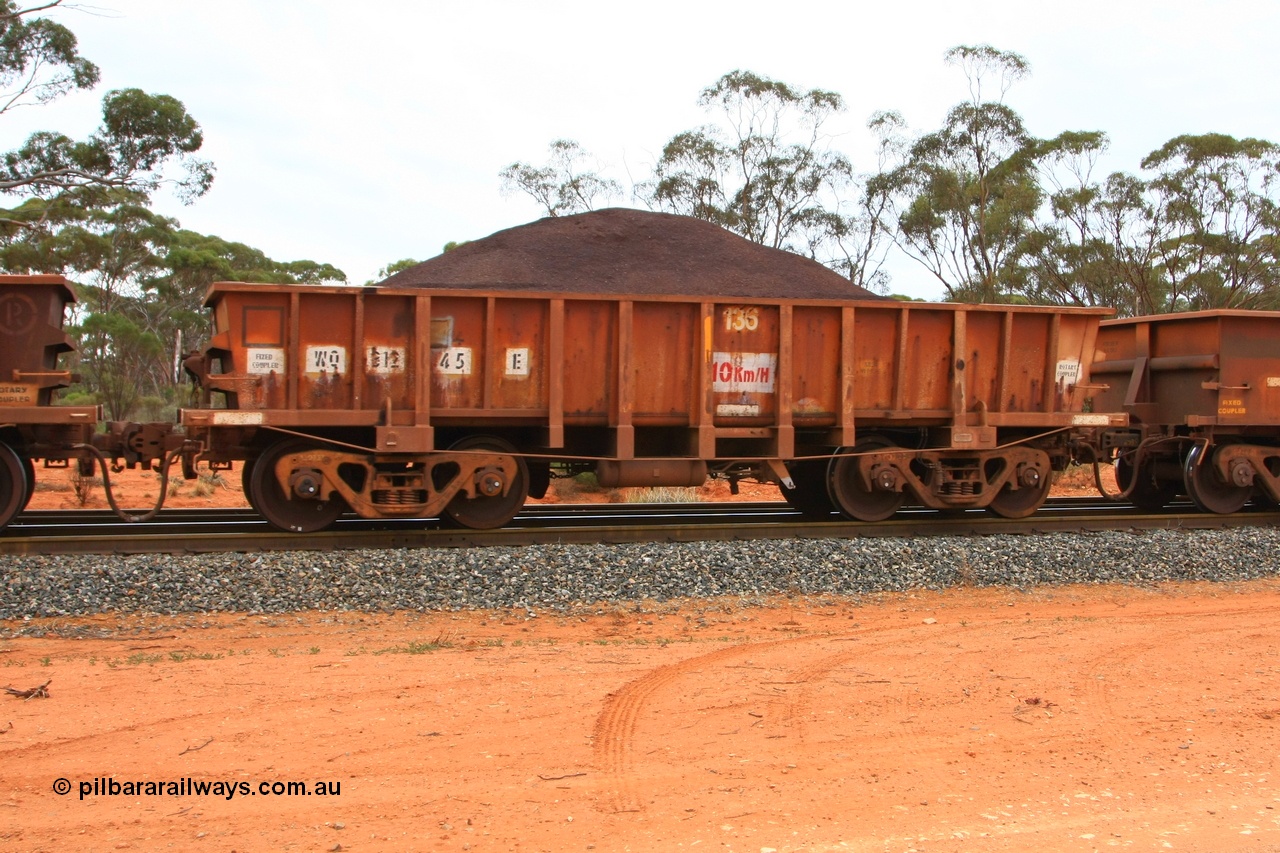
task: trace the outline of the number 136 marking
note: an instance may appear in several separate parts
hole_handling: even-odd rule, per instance
[[[759,307],[732,306],[724,308],[725,331],[752,331],[757,329],[759,322]]]

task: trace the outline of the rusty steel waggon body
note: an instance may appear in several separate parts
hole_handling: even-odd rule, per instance
[[[59,275],[0,275],[0,530],[28,504],[35,487],[35,462],[51,468],[66,468],[75,463],[86,476],[108,458],[132,465],[162,456],[167,448],[175,451],[182,441],[170,424],[104,424],[101,406],[53,406],[55,392],[73,385],[79,377],[59,366],[59,357],[76,349],[63,329],[66,311],[76,300],[68,280]]]
[[[75,350],[63,327],[65,308],[76,300],[67,282],[60,276],[3,277],[0,284],[0,528],[29,502],[35,483],[34,460],[46,459],[55,464],[64,464],[81,455],[72,448],[89,442],[101,418],[100,407],[52,407],[54,390],[71,386],[74,378],[70,372],[59,370],[59,355]]]
[[[1143,508],[1157,509],[1180,495],[1188,495],[1204,512],[1234,513],[1253,497],[1280,504],[1280,312],[1213,310],[1106,321],[1101,326],[1093,372],[1095,379],[1107,386],[1094,400],[1100,406],[1130,414],[1131,429],[1106,433],[1103,451],[1117,456],[1117,478],[1127,498]]]
[[[939,508],[987,507],[1006,517],[1024,517],[1042,504],[1055,471],[1073,459],[1072,431],[1124,426],[1125,415],[1097,407],[1090,369],[1102,310],[857,301],[686,297],[489,290],[405,289],[217,283],[208,294],[215,334],[203,355],[187,362],[203,388],[204,405],[180,412],[188,448],[199,448],[198,460],[217,467],[243,462],[246,491],[255,507],[277,526],[302,532],[321,529],[348,507],[364,517],[436,517],[467,527],[500,527],[555,475],[592,469],[604,486],[699,485],[709,474],[781,481],[786,499],[808,514],[885,519],[906,501]]]

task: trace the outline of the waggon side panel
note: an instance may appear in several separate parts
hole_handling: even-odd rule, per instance
[[[606,301],[576,299],[562,301],[564,306],[563,361],[558,368],[564,377],[563,410],[566,424],[607,426],[614,411],[616,386],[612,379],[616,372],[618,321],[617,304]]]
[[[732,303],[715,303],[711,319],[711,360],[710,371],[714,420],[716,427],[773,425],[778,419],[778,397],[780,382],[779,360],[781,347],[780,305]],[[794,366],[787,376],[794,376]]]
[[[1122,405],[1142,423],[1180,426],[1236,428],[1280,425],[1280,312],[1217,310],[1113,320],[1102,323],[1098,335],[1098,360],[1093,367],[1094,374],[1114,384],[1106,396],[1106,404]]]
[[[413,380],[418,371],[418,351],[414,345],[416,306],[412,296],[394,296],[383,294],[363,299],[363,333],[356,338],[355,363],[351,366],[361,409],[380,409],[389,401],[394,413],[412,413],[415,403],[415,386]],[[405,418],[405,423],[412,423],[412,419]]]
[[[0,276],[0,407],[10,409],[51,405],[53,391],[71,384],[71,372],[58,370],[58,356],[75,349],[63,329],[65,310],[76,301],[68,281],[61,276]],[[12,411],[0,416],[0,421],[14,421],[16,417]]]
[[[840,371],[842,346],[841,309],[799,304],[792,309],[792,325],[792,402],[793,424],[798,427],[832,427],[841,420]]]
[[[636,426],[688,426],[692,421],[692,364],[688,354],[694,350],[694,334],[700,318],[699,302],[682,303],[634,301],[632,311],[632,319],[630,368],[632,391],[631,423]]]
[[[766,457],[790,450],[796,430],[809,430],[807,443],[849,444],[860,427],[935,426],[1068,427],[1088,396],[1074,386],[1084,380],[1101,309],[768,299],[745,300],[557,293],[317,287],[218,284],[208,294],[217,324],[215,339],[231,350],[229,375],[210,377],[220,389],[244,386],[238,404],[259,424],[281,426],[411,426],[423,432],[443,426],[480,430],[518,425],[543,427],[547,448],[562,447],[565,427],[609,429],[606,453],[624,459],[636,456],[637,430],[685,429],[688,437],[663,453],[711,458],[720,440],[742,440]],[[188,410],[192,424],[216,423],[218,418]],[[407,443],[419,450],[431,442],[420,437]],[[220,415],[227,424],[242,417]]]
[[[493,325],[490,337],[493,349],[486,357],[491,398],[486,404],[486,408],[547,411],[550,350],[548,333],[550,305],[548,300],[528,300],[496,299],[492,304]]]

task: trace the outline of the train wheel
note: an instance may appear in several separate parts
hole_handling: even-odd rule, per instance
[[[1177,486],[1165,481],[1155,481],[1146,465],[1139,467],[1136,471],[1126,458],[1121,457],[1116,459],[1115,470],[1118,486],[1123,490],[1128,489],[1132,482],[1133,487],[1128,499],[1136,507],[1147,512],[1157,512],[1165,508],[1177,497]],[[1133,482],[1134,475],[1138,477],[1137,483]]]
[[[245,475],[249,482],[250,503],[268,522],[280,529],[300,533],[317,532],[330,526],[346,508],[346,502],[335,496],[328,500],[316,500],[284,492],[275,474],[276,463],[286,455],[314,449],[314,445],[304,441],[284,440],[273,445],[260,455]]]
[[[241,471],[242,491],[251,508],[258,512],[261,513],[256,504],[253,492],[252,477],[253,479],[254,460],[246,460],[242,462]]]
[[[510,521],[522,508],[528,496],[530,477],[527,464],[522,457],[516,456],[517,473],[506,494],[502,494],[500,490],[494,495],[470,498],[461,493],[455,496],[444,509],[441,520],[453,525],[471,529],[493,529],[501,527]],[[454,444],[449,450],[466,450],[505,453],[515,453],[517,449],[504,440],[493,436],[471,436]]]
[[[35,471],[35,467],[33,461],[29,458],[24,457],[22,459],[26,476],[26,488],[22,508],[25,509],[29,504],[34,494],[36,484]]]
[[[875,522],[887,519],[896,513],[905,500],[905,494],[901,491],[866,488],[858,472],[858,458],[854,456],[839,456],[832,460],[828,469],[828,484],[830,496],[839,511],[850,519],[868,522]],[[856,444],[852,449],[852,453],[863,453],[893,447],[892,442],[879,438],[872,438]]]
[[[1187,455],[1183,468],[1185,486],[1188,494],[1196,505],[1203,511],[1224,514],[1239,512],[1253,494],[1253,485],[1241,486],[1221,481],[1212,463],[1212,456],[1204,456],[1205,444],[1196,444]]]
[[[1022,476],[1023,480],[1015,490],[1007,483],[997,494],[987,508],[993,513],[1006,519],[1020,519],[1030,516],[1043,505],[1051,489],[1052,475],[1047,455],[1043,460],[1043,465],[1035,468],[1025,468]]]
[[[1280,506],[1280,501],[1272,497],[1268,490],[1261,486],[1256,490],[1255,499],[1261,502],[1264,506],[1275,507]],[[1273,456],[1267,458],[1265,464],[1269,473],[1272,478],[1280,478],[1280,458]]]
[[[24,461],[8,444],[0,443],[0,529],[4,528],[23,508],[28,497],[28,478]]]
[[[806,517],[817,520],[828,519],[836,509],[831,499],[825,476],[827,463],[820,461],[792,462],[788,467],[795,484],[795,489],[789,489],[784,486],[779,487],[785,501],[793,508]]]

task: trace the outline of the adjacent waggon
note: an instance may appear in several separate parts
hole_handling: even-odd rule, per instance
[[[1132,503],[1149,510],[1162,507],[1185,494],[1204,512],[1235,513],[1254,497],[1273,504],[1280,501],[1280,312],[1215,310],[1104,321],[1092,374],[1104,385],[1094,402],[1102,407],[1129,413],[1132,428],[1106,434],[1104,451],[1116,454],[1117,480]]]
[[[59,369],[59,356],[75,349],[62,327],[66,308],[75,298],[66,280],[60,276],[0,276],[0,528],[25,507],[35,487],[35,460],[47,460],[52,464],[68,464],[68,460],[79,457],[75,447],[89,442],[102,416],[98,407],[52,407],[54,391],[72,384],[72,373]]]
[[[75,349],[63,326],[67,311],[76,301],[68,279],[57,275],[0,275],[0,530],[28,504],[35,487],[36,463],[52,468],[67,468],[75,464],[87,476],[108,459],[133,466],[142,461],[162,459],[166,448],[175,451],[182,441],[169,424],[104,424],[102,407],[54,405],[56,392],[75,383],[79,378],[60,363],[60,356]]]

